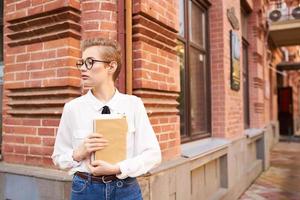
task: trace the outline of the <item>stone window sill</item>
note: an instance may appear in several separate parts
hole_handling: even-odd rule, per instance
[[[182,164],[184,164],[190,161],[207,155],[215,152],[222,149],[227,148],[230,143],[230,141],[225,139],[217,138],[205,138],[207,139],[203,139],[187,143],[182,144],[181,147],[181,157],[171,160],[163,162],[161,165],[149,171],[148,175],[158,173],[168,169],[176,167]]]
[[[181,145],[182,153],[182,157],[189,158],[196,158],[201,157],[219,150],[227,147],[230,143],[230,141],[226,139],[218,138],[206,138],[208,139],[204,139],[187,143]]]

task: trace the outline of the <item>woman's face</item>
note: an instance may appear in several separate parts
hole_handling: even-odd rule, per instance
[[[93,63],[92,67],[89,71],[86,67],[84,63],[80,68],[82,81],[83,81],[84,86],[90,86],[92,87],[101,85],[106,82],[112,80],[112,72],[109,63],[101,62],[96,62],[98,61],[94,62]],[[109,61],[101,57],[101,47],[96,46],[92,46],[87,48],[83,51],[82,56],[84,62],[87,58],[91,58],[95,60],[105,61]]]

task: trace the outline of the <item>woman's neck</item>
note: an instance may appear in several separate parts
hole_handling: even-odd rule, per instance
[[[113,84],[104,84],[100,86],[96,86],[92,88],[92,92],[94,96],[102,102],[105,103],[109,101],[114,95],[116,91],[115,85]]]

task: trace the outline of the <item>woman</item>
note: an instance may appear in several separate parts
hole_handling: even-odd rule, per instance
[[[146,173],[161,162],[161,154],[160,147],[148,117],[142,99],[136,96],[120,93],[115,86],[115,82],[120,72],[121,66],[121,57],[119,45],[114,41],[99,38],[83,41],[82,46],[82,58],[77,63],[77,67],[80,68],[83,85],[91,88],[86,94],[71,100],[65,104],[59,125],[55,142],[52,158],[55,165],[62,169],[69,169],[69,174],[73,176],[72,186],[71,199],[82,200],[80,199],[91,200],[112,199],[121,200],[142,199],[141,189],[136,179],[136,177]],[[93,120],[103,114],[117,114],[122,113],[126,115],[128,124],[127,143],[127,155],[126,159],[115,164],[110,163],[100,160],[90,162],[90,155],[97,150],[101,150],[114,141],[109,141],[99,133],[93,133]]]

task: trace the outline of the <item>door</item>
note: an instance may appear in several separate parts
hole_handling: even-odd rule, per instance
[[[292,91],[292,87],[284,87],[282,88],[278,88],[278,116],[280,128],[280,134],[283,135],[290,135],[290,136],[294,134],[293,131],[293,106]]]

